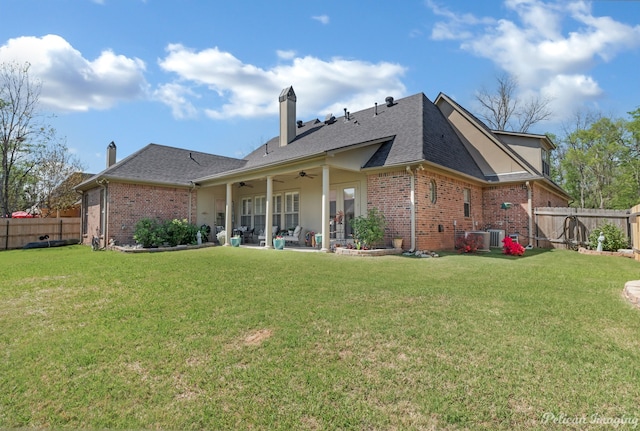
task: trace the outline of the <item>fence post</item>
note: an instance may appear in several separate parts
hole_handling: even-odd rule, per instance
[[[62,240],[63,228],[63,221],[64,220],[60,219],[59,228],[59,240]]]
[[[6,224],[6,229],[5,246],[5,250],[8,250],[9,232],[9,219],[7,219]]]

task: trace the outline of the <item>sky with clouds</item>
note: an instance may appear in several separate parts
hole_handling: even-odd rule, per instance
[[[90,172],[104,170],[106,145],[115,140],[120,160],[151,142],[240,158],[278,133],[278,95],[282,89],[292,84],[298,97],[297,114],[302,121],[367,108],[389,96],[397,98],[423,92],[432,100],[443,91],[473,112],[475,107],[474,95],[482,88],[492,89],[498,75],[509,74],[517,79],[520,97],[541,96],[552,100],[553,118],[532,132],[557,132],[577,109],[597,109],[607,115],[624,117],[627,112],[640,107],[640,0],[482,0],[429,0],[393,2],[337,1],[305,3],[289,0],[274,2],[252,1],[184,0],[177,3],[157,0],[0,0],[0,62],[30,62],[30,76],[41,81],[40,108],[56,115],[48,121]]]

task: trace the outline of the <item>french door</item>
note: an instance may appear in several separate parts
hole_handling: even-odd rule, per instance
[[[359,211],[357,196],[357,187],[353,185],[339,186],[330,190],[330,238],[340,240],[347,240],[352,238],[352,231],[351,222]]]

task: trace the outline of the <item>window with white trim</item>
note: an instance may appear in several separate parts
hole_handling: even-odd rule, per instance
[[[464,217],[470,217],[471,190],[467,188],[463,188],[464,204]]]
[[[246,226],[250,228],[252,225],[252,214],[253,216],[252,197],[246,197],[241,199],[241,207],[240,226]]]
[[[285,193],[284,223],[281,229],[286,229],[295,228],[299,223],[299,192],[289,192]]]
[[[282,194],[272,195],[272,225],[278,227],[278,229],[282,229],[282,222],[281,218],[282,210]],[[277,234],[274,231],[273,234]]]
[[[262,196],[256,196],[254,204],[254,212],[255,210],[254,217],[253,226],[256,232],[264,231],[266,224],[266,198],[263,194]]]

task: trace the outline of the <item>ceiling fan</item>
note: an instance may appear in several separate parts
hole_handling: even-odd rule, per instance
[[[253,186],[252,185],[242,181],[238,183],[240,188],[245,187],[253,188]]]
[[[305,171],[300,171],[297,177],[295,177],[295,179],[299,178],[303,178],[305,177],[311,179],[315,178],[313,177],[315,176],[307,174]]]

